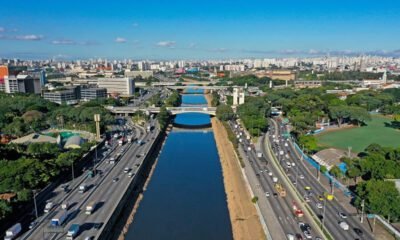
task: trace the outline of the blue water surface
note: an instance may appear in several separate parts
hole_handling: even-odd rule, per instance
[[[126,239],[153,240],[184,240],[188,239],[195,240],[229,240],[233,238],[226,201],[220,164],[214,139],[213,132],[172,131],[169,136],[163,148],[155,170],[142,200],[134,221],[129,230]]]

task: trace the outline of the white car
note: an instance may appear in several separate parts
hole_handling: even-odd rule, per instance
[[[344,230],[346,231],[349,230],[349,225],[344,221],[340,221],[342,222],[339,222],[340,227]]]
[[[273,173],[271,172],[268,173],[269,176],[273,176]]]
[[[290,240],[295,240],[295,238],[293,234],[287,234],[287,239]]]
[[[320,203],[317,203],[316,206],[317,208],[322,209],[323,207],[324,206]]]
[[[338,214],[342,219],[346,219],[347,217],[348,216],[344,213],[340,212]]]
[[[265,192],[266,197],[269,197],[270,195],[270,193],[269,192]]]
[[[298,176],[301,178],[299,179],[304,179],[304,176],[302,175]]]
[[[308,231],[304,231],[303,233],[306,238],[308,239],[312,239],[312,236],[310,232]]]

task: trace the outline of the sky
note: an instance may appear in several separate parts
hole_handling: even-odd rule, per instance
[[[168,59],[218,59],[241,58],[292,57],[309,56],[369,54],[400,57],[400,0],[382,0],[378,1],[364,0],[324,0],[295,0],[277,1],[261,0],[231,1],[205,0],[200,1],[162,0],[142,1],[134,0],[129,1],[121,0],[108,1],[80,0],[57,1],[49,0],[24,0],[22,1],[5,1],[1,2],[0,27],[0,58],[43,59],[53,58],[62,59],[83,59],[90,58],[167,60]]]

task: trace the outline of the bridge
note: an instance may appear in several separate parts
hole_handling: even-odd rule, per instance
[[[215,116],[216,114],[216,107],[166,107],[167,111],[172,115],[175,115],[185,113],[201,113],[210,115]],[[106,110],[107,109],[113,113],[118,114],[132,114],[136,112],[140,111],[151,114],[152,113],[159,113],[161,108],[157,107],[150,107],[146,108],[140,107],[130,107],[128,106],[124,107],[120,107],[106,106]]]
[[[230,87],[228,86],[186,86],[180,86],[174,85],[176,86],[166,86],[167,88],[172,89],[178,90],[193,89],[198,89],[211,90],[215,90],[226,89]]]

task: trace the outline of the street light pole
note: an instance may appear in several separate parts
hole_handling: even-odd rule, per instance
[[[72,175],[72,180],[73,182],[75,178],[74,171],[74,166],[72,161],[71,165]]]
[[[36,190],[33,190],[33,198],[34,202],[35,214],[37,220],[38,217],[38,213],[36,199]]]
[[[326,200],[324,197],[324,201],[323,212],[321,224],[322,224],[321,227],[323,230],[325,217],[326,204]]]

